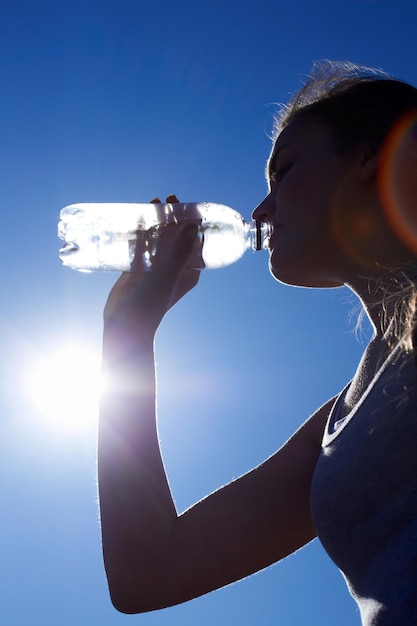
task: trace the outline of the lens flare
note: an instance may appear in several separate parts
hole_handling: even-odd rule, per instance
[[[398,121],[390,135],[383,149],[379,178],[379,187],[386,215],[394,231],[402,242],[413,252],[417,254],[417,110],[407,114]]]

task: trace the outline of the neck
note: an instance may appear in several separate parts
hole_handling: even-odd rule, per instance
[[[407,271],[388,271],[383,275],[372,278],[358,277],[351,283],[345,283],[360,299],[369,318],[373,325],[376,338],[400,336],[406,329],[407,324],[411,321],[410,316],[414,314],[414,302],[417,290],[416,280]]]

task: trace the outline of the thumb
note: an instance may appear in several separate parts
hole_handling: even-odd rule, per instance
[[[159,285],[159,298],[167,297],[167,308],[171,307],[191,289],[197,284],[200,274],[199,270],[190,268],[190,259],[198,247],[202,245],[198,240],[198,225],[195,223],[189,223],[182,227],[177,236],[170,254],[159,264],[152,268],[151,272],[155,277]]]
[[[195,222],[190,222],[183,227],[178,234],[173,248],[167,262],[176,266],[177,271],[181,271],[186,267],[196,245],[198,232],[198,226]]]

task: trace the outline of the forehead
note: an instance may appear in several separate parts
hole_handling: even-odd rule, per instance
[[[268,181],[272,173],[282,161],[307,153],[317,154],[334,149],[334,136],[333,131],[318,118],[311,116],[299,116],[292,121],[280,132],[275,141],[268,160],[265,173]]]
[[[332,130],[320,120],[314,117],[306,116],[300,116],[292,121],[280,132],[275,141],[272,149],[271,156],[277,156],[283,147],[292,146],[299,149],[306,148],[313,146],[325,146],[327,147],[333,143],[334,136]]]

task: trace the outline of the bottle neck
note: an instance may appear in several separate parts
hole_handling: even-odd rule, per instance
[[[255,251],[263,250],[268,248],[269,240],[272,234],[273,229],[272,224],[258,221],[246,222],[247,234],[250,248]]]

